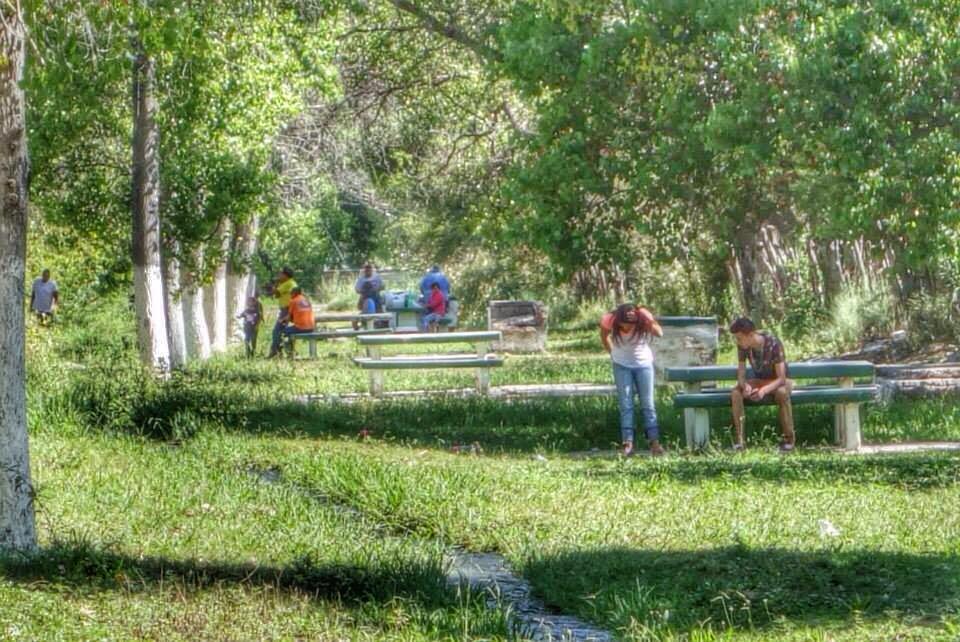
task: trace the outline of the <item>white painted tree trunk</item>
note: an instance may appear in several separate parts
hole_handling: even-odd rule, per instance
[[[180,368],[186,364],[188,357],[186,339],[186,333],[180,273],[180,265],[179,260],[176,256],[176,246],[166,255],[164,263],[165,267],[164,282],[170,347],[171,367]]]
[[[187,351],[190,358],[204,360],[208,359],[211,354],[210,340],[205,315],[203,289],[192,286],[189,288],[185,287],[183,291],[184,315],[186,334]]]
[[[135,303],[141,363],[162,375],[168,374],[171,366],[166,322],[160,242],[159,193],[159,135],[156,119],[157,104],[154,93],[155,83],[155,60],[138,50],[135,55],[133,69],[133,105],[134,111],[132,203],[132,239]]]
[[[0,298],[5,304],[0,306],[0,549],[32,551],[37,545],[29,456],[26,409],[24,288],[27,222],[25,99],[20,85],[25,59],[26,30],[21,14],[9,4],[0,8],[0,53],[5,58],[0,70]]]
[[[206,318],[203,289],[197,285],[196,271],[182,271],[181,276],[181,289],[183,297],[183,306],[186,335],[187,352],[190,358],[204,360],[208,359],[211,354],[210,341]],[[198,249],[193,252],[192,256],[193,270],[199,270],[202,263],[202,251]]]
[[[230,257],[230,230],[232,226],[228,221],[224,221],[219,228],[218,234],[221,242],[219,259],[214,274],[214,280],[212,286],[212,308],[211,312],[212,330],[212,347],[214,352],[221,353],[226,351],[228,342],[229,318],[230,305],[228,297],[227,268]]]
[[[259,221],[255,216],[250,222],[236,227],[234,232],[233,247],[233,260],[228,263],[228,294],[232,303],[230,309],[230,336],[239,340],[243,339],[242,321],[236,317],[246,308],[246,301],[248,297],[253,296],[256,287],[251,268],[253,257],[257,248]]]

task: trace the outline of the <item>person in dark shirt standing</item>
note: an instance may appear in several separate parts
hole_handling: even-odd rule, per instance
[[[744,425],[745,421],[744,400],[760,401],[772,395],[779,408],[779,419],[783,436],[780,448],[783,452],[793,451],[795,443],[795,435],[790,395],[794,384],[787,376],[787,365],[783,344],[777,337],[769,333],[757,331],[755,324],[749,318],[739,318],[729,328],[738,346],[737,386],[731,391],[731,401],[735,434],[734,450],[744,449]],[[749,361],[754,376],[747,380],[745,364]]]

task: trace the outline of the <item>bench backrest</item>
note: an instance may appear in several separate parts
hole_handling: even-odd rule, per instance
[[[802,362],[788,363],[788,376],[793,379],[828,378],[874,378],[875,367],[872,363],[865,361],[830,361],[828,362]],[[702,366],[700,367],[682,367],[666,369],[666,379],[670,382],[694,382],[732,380],[737,380],[737,366]],[[747,365],[747,378],[753,378],[753,370]]]
[[[369,346],[396,345],[425,344],[460,343],[474,343],[500,341],[501,333],[497,331],[478,331],[472,332],[422,333],[363,336],[358,336],[357,340],[360,345]]]

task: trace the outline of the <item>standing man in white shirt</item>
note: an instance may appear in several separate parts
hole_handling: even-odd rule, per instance
[[[40,324],[45,325],[49,324],[52,319],[54,310],[59,306],[59,294],[57,285],[55,281],[51,280],[49,269],[44,269],[40,278],[35,279],[32,286],[30,304],[31,311],[35,313]]]

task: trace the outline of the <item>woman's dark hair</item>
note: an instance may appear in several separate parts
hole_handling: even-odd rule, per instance
[[[748,318],[742,317],[735,320],[731,325],[729,329],[730,333],[734,334],[747,333],[753,333],[756,329],[756,325]]]
[[[281,270],[282,273],[291,278],[295,277],[294,276],[294,272],[291,267],[284,266]]]
[[[612,329],[613,341],[619,345],[623,334],[626,334],[626,329],[632,325],[633,327],[629,334],[631,339],[638,340],[642,338],[649,339],[650,329],[642,318],[637,313],[635,322],[630,322],[627,317],[631,311],[636,312],[637,306],[631,302],[619,305],[613,312],[614,320]]]

